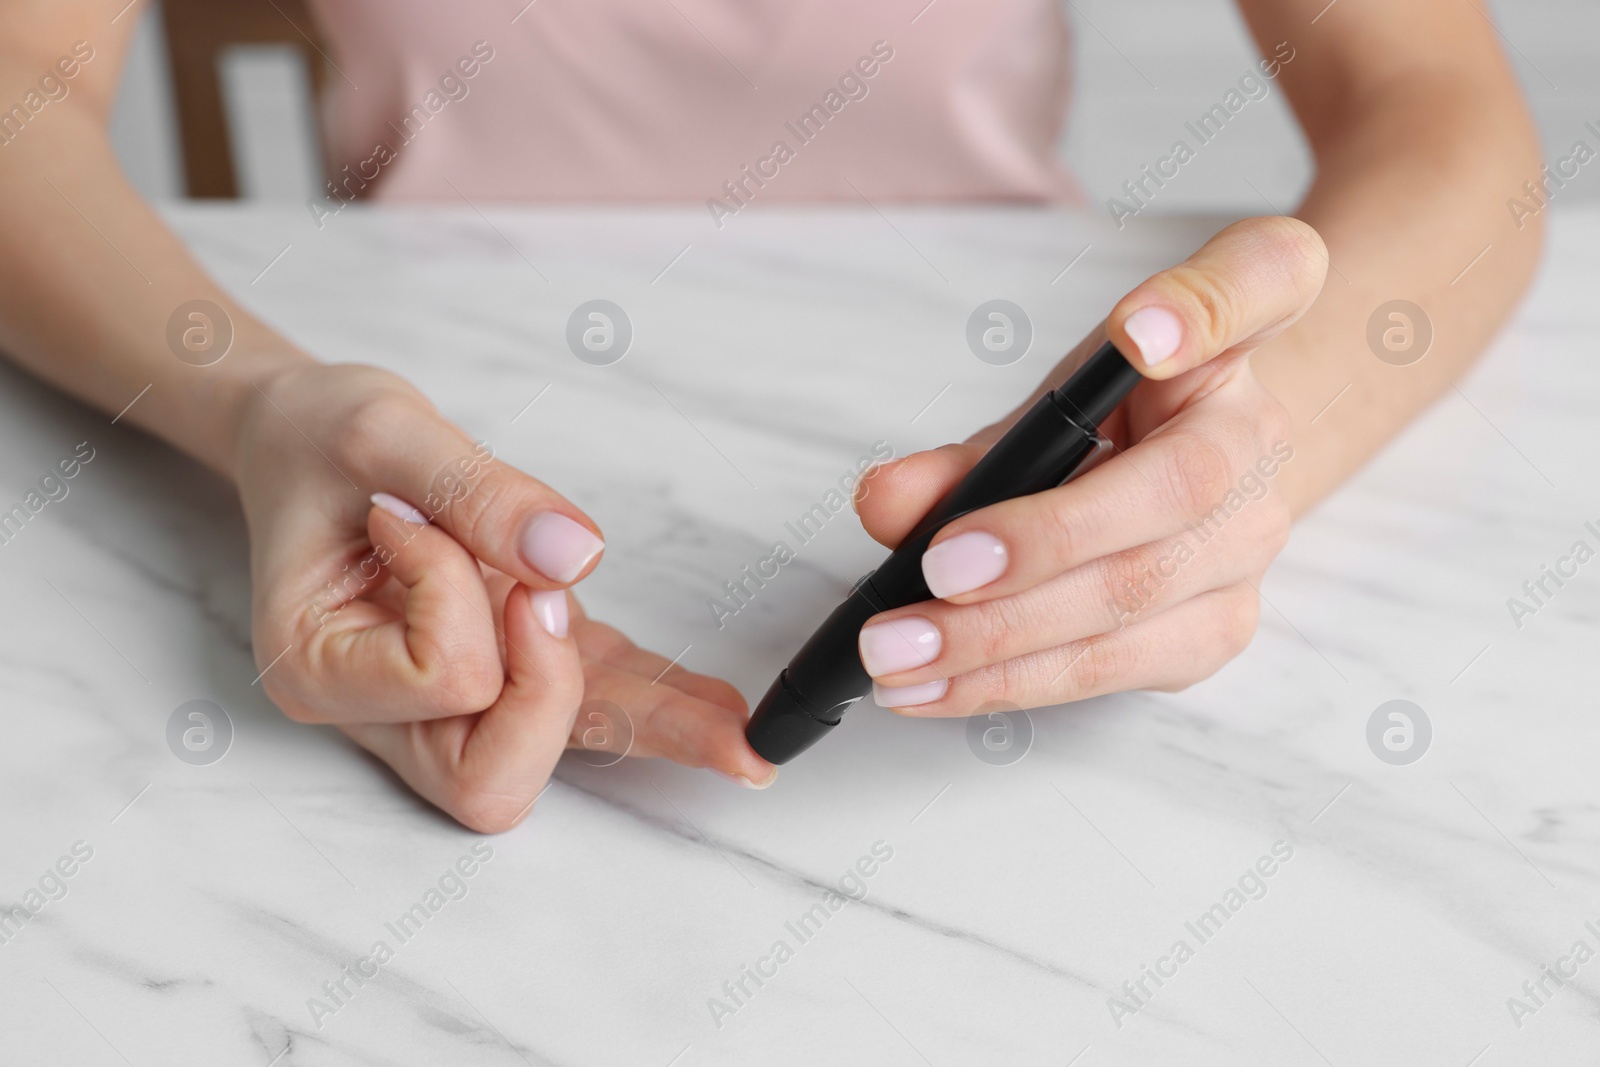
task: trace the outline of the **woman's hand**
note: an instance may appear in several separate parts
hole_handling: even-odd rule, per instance
[[[594,522],[546,485],[494,459],[489,445],[474,443],[401,377],[367,366],[304,364],[256,385],[241,421],[234,472],[250,531],[254,597],[252,635],[267,694],[295,720],[321,722],[401,722],[483,711],[499,697],[505,677],[480,561],[539,593],[562,589],[590,572],[605,545]],[[374,507],[374,494],[398,513],[418,509],[422,527]],[[410,552],[388,559],[408,526]],[[386,553],[380,537],[392,533]]]
[[[1259,218],[1230,225],[1184,263],[1154,276],[1129,293],[1039,390],[1055,386],[1108,336],[1151,379],[1141,383],[1102,429],[1116,446],[1112,457],[1062,487],[969,513],[943,528],[923,558],[924,576],[938,599],[884,613],[862,628],[859,647],[879,704],[913,716],[968,715],[996,702],[1027,709],[1133,688],[1178,689],[1210,675],[1249,644],[1259,616],[1258,580],[1287,539],[1291,514],[1273,485],[1279,467],[1293,457],[1289,417],[1252,374],[1248,354],[1303,315],[1320,292],[1328,260],[1313,229],[1291,218]],[[1032,398],[1009,417],[963,443],[909,456],[878,469],[857,505],[868,533],[894,546],[1027,407]]]
[[[575,599],[564,593],[539,594],[485,568],[485,577],[497,620],[502,620],[500,650],[505,659],[507,682],[494,704],[483,712],[407,723],[341,724],[345,733],[391,765],[417,792],[472,829],[492,834],[512,828],[532,810],[564,749],[575,748],[595,754],[590,765],[609,766],[628,756],[669,758],[688,766],[706,766],[740,784],[758,789],[772,782],[777,770],[750,751],[742,733],[749,712],[740,694],[728,683],[672,665],[666,658],[640,649],[615,629],[587,619]]]
[[[744,704],[732,687],[682,670],[657,685],[637,684],[640,671],[658,676],[667,662],[635,648],[619,634],[572,613],[565,588],[590,573],[605,545],[593,521],[546,485],[494,459],[489,445],[473,442],[404,380],[374,367],[301,364],[259,382],[239,424],[233,469],[251,531],[254,651],[266,693],[296,721],[337,724],[391,765],[425,796],[476,830],[502,830],[526,813],[565,746],[583,700],[610,700],[633,718],[632,752],[663,755],[765,785],[775,772],[743,742]]]

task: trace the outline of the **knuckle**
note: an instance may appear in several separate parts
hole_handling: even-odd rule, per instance
[[[485,710],[492,705],[499,696],[504,684],[504,672],[497,654],[491,657],[475,649],[460,648],[451,650],[426,667],[419,681],[421,687],[427,691],[440,711],[453,715],[468,714]]]
[[[1253,470],[1240,481],[1246,505],[1239,509],[1241,529],[1252,558],[1269,559],[1275,556],[1287,542],[1293,521],[1293,515],[1288,502],[1266,476],[1257,476],[1259,472]]]
[[[1003,660],[980,674],[985,684],[979,687],[986,701],[1001,701],[1019,707],[1028,707],[1035,703],[1032,699],[1036,679],[1022,658]]]
[[[1172,434],[1168,442],[1170,451],[1165,465],[1170,497],[1186,518],[1192,520],[1210,513],[1226,495],[1232,486],[1234,465],[1227,449],[1212,438],[1198,433],[1181,431]]]
[[[986,663],[991,663],[1003,660],[1009,655],[1015,635],[1029,632],[1031,628],[1027,613],[1017,597],[1005,597],[982,605],[976,636],[978,646]]]
[[[369,393],[344,412],[333,431],[331,448],[340,459],[358,467],[384,450],[391,448],[396,439],[405,435],[419,413],[418,401],[402,392],[384,389]]]
[[[1161,692],[1178,693],[1210,677],[1245,650],[1253,639],[1258,626],[1260,602],[1253,589],[1244,582],[1224,592],[1223,603],[1219,606],[1213,631],[1214,643],[1202,666],[1187,675],[1151,687]]]
[[[328,721],[317,710],[300,699],[292,677],[297,667],[297,655],[283,655],[277,664],[272,661],[294,643],[284,627],[259,620],[255,625],[256,636],[253,651],[258,671],[264,671],[259,680],[262,692],[292,721],[309,724],[320,724]]]
[[[442,503],[440,514],[458,540],[470,546],[492,543],[509,543],[510,532],[496,528],[513,509],[511,502],[519,495],[521,476],[502,463],[492,462],[482,468],[471,481],[461,479],[457,461],[453,460],[440,468],[431,481],[432,491]]]
[[[981,708],[998,703],[1005,703],[1020,707],[1024,706],[1022,694],[1026,692],[1017,660],[1000,660],[983,667],[952,677],[950,688],[941,700],[948,707],[950,716],[972,716]]]
[[[1120,680],[1126,676],[1129,665],[1125,642],[1104,638],[1091,638],[1082,643],[1071,652],[1074,658],[1068,676],[1071,680],[1073,692],[1071,699],[1081,699],[1121,688]]]
[[[1242,582],[1225,600],[1218,630],[1227,659],[1231,659],[1244,651],[1253,639],[1259,623],[1259,600],[1254,590]]]
[[[1181,291],[1190,304],[1191,321],[1198,325],[1205,342],[1203,346],[1208,353],[1215,351],[1218,344],[1232,337],[1243,320],[1246,300],[1236,280],[1223,272],[1198,267],[1182,266],[1174,269]]]
[[[1154,594],[1152,587],[1154,573],[1148,549],[1142,546],[1105,556],[1100,562],[1103,591],[1115,619],[1120,620],[1136,614],[1148,605]]]
[[[318,704],[302,699],[298,688],[283,670],[284,665],[280,664],[262,678],[260,684],[265,695],[290,721],[307,725],[326,725],[335,721]]]

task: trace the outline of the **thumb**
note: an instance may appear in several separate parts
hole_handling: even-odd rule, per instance
[[[538,592],[517,585],[508,593],[503,610],[507,682],[498,702],[481,716],[462,750],[462,770],[469,779],[478,782],[486,796],[520,796],[520,789],[541,789],[563,752],[585,687],[576,644],[569,636],[567,599],[564,593]]]
[[[605,547],[596,523],[549,486],[495,458],[492,447],[484,442],[473,443],[456,427],[434,414],[419,418],[413,405],[402,408],[405,424],[387,428],[380,436],[385,444],[362,465],[380,493],[399,498],[444,530],[480,561],[533,589],[548,590],[573,584],[589,572]]]
[[[1288,216],[1245,219],[1226,227],[1181,264],[1155,274],[1126,295],[1106,318],[1105,333],[1151,379],[1171,378],[1224,353],[1242,355],[1289,326],[1308,310],[1320,291],[1328,264],[1326,249],[1315,229]],[[854,503],[868,533],[887,547],[896,547],[940,498],[958,483],[1001,434],[1050,383],[1007,417],[964,442],[908,456],[873,469],[858,485]],[[1098,340],[1097,330],[1062,367],[1076,366]]]
[[[417,792],[475,831],[492,834],[509,830],[529,814],[562,753],[583,691],[583,677],[575,641],[567,635],[568,619],[564,593],[538,592],[516,585],[503,604],[507,681],[495,703],[483,713],[399,724],[344,724],[341,728],[357,742],[383,759]]]
[[[1107,335],[1150,379],[1170,379],[1221,354],[1247,352],[1288,327],[1309,309],[1321,289],[1329,263],[1326,249],[1319,235],[1309,225],[1287,216],[1246,219],[1224,228],[1184,262],[1150,277],[1119,301],[1105,321]]]

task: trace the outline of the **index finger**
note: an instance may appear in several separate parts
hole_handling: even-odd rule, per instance
[[[486,442],[473,443],[460,430],[407,394],[376,398],[351,419],[340,440],[339,465],[375,489],[408,501],[481,561],[535,589],[547,590],[572,584],[589,573],[605,547],[597,526],[579,509],[547,484],[496,458]]]
[[[1186,528],[1202,529],[1237,498],[1265,496],[1280,465],[1293,456],[1285,415],[1240,364],[1241,373],[1229,377],[1194,408],[1132,447],[1066,484],[1040,493],[1005,501],[957,518],[938,533],[921,560],[924,577],[934,596],[960,605],[1017,593],[1085,562],[1171,536]]]

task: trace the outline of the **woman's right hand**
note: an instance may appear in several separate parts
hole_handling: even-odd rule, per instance
[[[408,382],[380,368],[300,363],[255,383],[239,423],[233,470],[250,530],[255,657],[267,695],[296,721],[339,725],[437,805],[476,830],[502,831],[526,814],[567,742],[584,696],[640,695],[640,686],[582,653],[582,638],[594,624],[569,625],[567,587],[591,572],[604,547],[598,528],[584,513],[548,486],[500,461],[446,419]],[[633,749],[765,784],[774,771],[743,742],[744,703],[727,684],[681,671],[650,691],[636,722]]]

